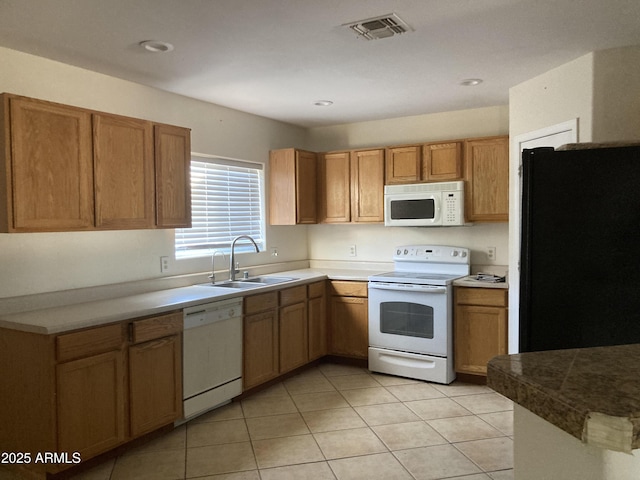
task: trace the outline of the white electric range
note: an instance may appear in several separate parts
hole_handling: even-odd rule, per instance
[[[369,277],[369,367],[371,371],[446,384],[451,383],[455,378],[453,361],[452,284],[455,279],[468,275],[470,271],[469,249],[461,247],[429,245],[396,246],[394,257],[394,271],[375,275]]]

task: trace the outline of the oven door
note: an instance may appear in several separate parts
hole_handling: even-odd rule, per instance
[[[450,350],[452,329],[451,314],[449,306],[450,287],[378,282],[369,282],[369,346],[374,347],[446,357]]]

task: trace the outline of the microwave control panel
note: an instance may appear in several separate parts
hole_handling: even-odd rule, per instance
[[[450,225],[461,225],[465,220],[462,218],[463,210],[462,206],[464,201],[463,195],[463,191],[451,191],[442,193],[443,213],[442,224],[443,226]]]

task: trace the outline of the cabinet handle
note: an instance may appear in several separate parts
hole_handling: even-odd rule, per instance
[[[170,343],[174,340],[173,336],[169,337],[165,337],[160,339],[150,341],[140,344],[135,345],[135,348],[139,350],[151,350],[162,347]]]

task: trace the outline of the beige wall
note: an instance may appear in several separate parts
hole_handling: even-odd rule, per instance
[[[471,260],[473,264],[486,264],[485,247],[496,246],[497,257],[494,265],[508,265],[508,223],[480,224],[468,227],[434,228],[385,227],[378,225],[309,225],[309,255],[312,260],[329,260],[369,262],[391,262],[394,246],[408,244],[440,244],[466,247],[472,250]],[[309,140],[310,148],[319,151],[393,145],[443,140],[508,134],[509,122],[509,107],[499,106],[423,115],[378,121],[364,122],[310,129]],[[349,245],[357,245],[357,257],[349,257]]]
[[[305,129],[206,103],[15,51],[0,48],[0,92],[8,92],[118,114],[148,119],[192,128],[192,148],[194,152],[218,155],[266,163],[269,150],[304,143],[307,133]],[[144,231],[129,231],[25,234],[0,234],[0,298],[35,293],[161,277],[159,258],[162,254],[173,258],[174,247],[173,230]],[[307,259],[307,229],[286,227],[273,228],[267,227],[267,243],[279,246],[279,256],[275,258],[266,253],[241,255],[240,262],[245,265]],[[172,262],[171,275],[204,271],[210,268],[210,258]]]
[[[320,151],[382,146],[407,143],[415,143],[453,139],[507,134],[509,126],[509,109],[507,105],[422,115],[375,121],[362,122],[310,129],[309,140],[309,148]]]
[[[593,128],[592,140],[596,142],[627,141],[640,141],[640,46],[594,52]]]
[[[512,137],[564,122],[575,118],[579,118],[580,141],[591,141],[592,121],[593,112],[592,95],[594,86],[593,73],[594,54],[589,54],[511,88],[509,98],[509,132]]]

